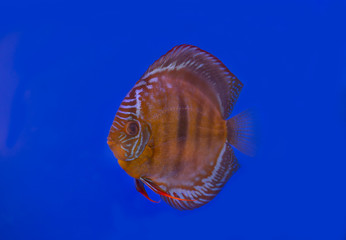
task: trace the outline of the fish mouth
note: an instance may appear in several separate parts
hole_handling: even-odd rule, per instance
[[[116,144],[111,140],[107,140],[107,143],[109,147],[114,144]]]
[[[126,161],[127,155],[126,157],[126,152],[121,149],[121,145],[118,143],[111,140],[108,140],[107,143],[112,152],[116,159],[124,161]]]
[[[121,143],[110,140],[108,140],[107,143],[112,152],[116,159],[126,162],[124,161],[131,161],[137,158],[137,156],[129,156],[129,153],[124,148],[121,144]]]

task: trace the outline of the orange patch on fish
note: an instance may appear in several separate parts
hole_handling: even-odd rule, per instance
[[[241,90],[243,85],[226,67],[222,62],[209,53],[191,45],[181,45],[175,47],[150,66],[146,72],[125,97],[116,114],[108,138],[108,143],[120,165],[135,181],[137,190],[150,200],[145,190],[144,185],[160,195],[163,200],[173,207],[181,210],[194,209],[207,203],[216,196],[228,180],[239,168],[239,164],[234,154],[232,146],[247,154],[252,155],[254,148],[250,114],[246,111],[228,120]]]

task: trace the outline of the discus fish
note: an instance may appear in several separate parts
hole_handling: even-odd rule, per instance
[[[247,111],[239,114],[228,120],[241,90],[243,85],[226,67],[219,59],[209,53],[191,45],[181,45],[173,48],[154,63],[148,69],[123,100],[115,116],[108,138],[108,144],[121,167],[135,180],[136,189],[147,198],[152,201],[146,191],[144,185],[160,195],[163,200],[174,208],[181,210],[195,209],[211,201],[219,192],[228,180],[239,168],[239,164],[233,150],[232,146],[244,153],[252,155],[254,147],[252,140],[251,118]]]

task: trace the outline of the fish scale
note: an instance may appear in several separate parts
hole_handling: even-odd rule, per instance
[[[188,165],[197,161],[209,161],[210,159],[205,160],[203,156],[210,154],[209,150],[207,151],[209,142],[216,141],[217,133],[222,133],[222,135],[219,142],[220,146],[226,141],[225,130],[225,125],[220,115],[219,118],[219,128],[215,125],[211,126],[211,119],[218,114],[206,97],[201,93],[193,98],[188,97],[193,93],[188,91],[181,93],[176,89],[169,89],[173,92],[168,93],[165,102],[167,99],[168,105],[164,108],[156,111],[160,117],[155,116],[155,120],[151,120],[154,141],[157,146],[157,153],[152,163],[162,163],[160,164],[156,164],[163,168],[160,170],[153,168],[153,173],[150,174],[160,173],[160,175],[169,175],[164,172],[173,173],[177,172],[176,166],[178,162],[182,162]],[[185,106],[189,108],[186,125],[184,129],[188,129],[185,135],[178,135],[182,128],[179,123],[179,113],[182,109],[179,105],[179,101],[183,96],[186,100]],[[201,124],[192,124],[192,122],[200,112],[198,112],[194,106],[201,105],[201,102],[203,102],[205,112],[199,120]],[[162,95],[167,93],[168,89],[154,92],[156,99],[161,99]],[[190,141],[188,140],[198,133],[201,146],[196,146],[197,141]],[[164,138],[166,129],[171,129],[169,135],[169,140]],[[157,107],[150,106],[153,109],[160,109],[160,101],[158,101],[153,105],[157,104]],[[187,169],[182,176],[189,174]],[[177,156],[173,155],[169,155],[169,153],[177,153]],[[194,154],[195,150],[199,149],[199,152]],[[178,94],[182,94],[179,99]],[[184,147],[183,143],[188,145]],[[151,117],[149,113],[147,117]],[[170,119],[168,122],[166,118]],[[185,150],[181,148],[186,148]]]
[[[239,164],[232,148],[231,144],[245,153],[254,146],[249,133],[251,133],[251,121],[248,114],[242,114],[227,120],[240,92],[243,85],[218,59],[207,52],[190,45],[182,45],[174,48],[155,62],[129,92],[120,106],[108,137],[108,143],[120,165],[131,177],[135,178],[136,189],[149,199],[145,189],[144,184],[160,195],[163,200],[171,206],[180,210],[193,209],[202,206],[210,201],[215,197],[238,168]],[[132,130],[128,131],[130,125]]]

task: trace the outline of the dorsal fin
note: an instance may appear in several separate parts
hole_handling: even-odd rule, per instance
[[[151,65],[141,79],[145,79],[154,75],[155,74],[167,71],[168,72],[183,70],[187,71],[198,76],[192,80],[195,86],[204,85],[213,90],[216,96],[216,100],[219,105],[220,110],[223,117],[225,119],[229,118],[230,114],[242,88],[243,85],[227,68],[221,61],[211,54],[195,46],[185,44],[177,46],[172,49]]]

